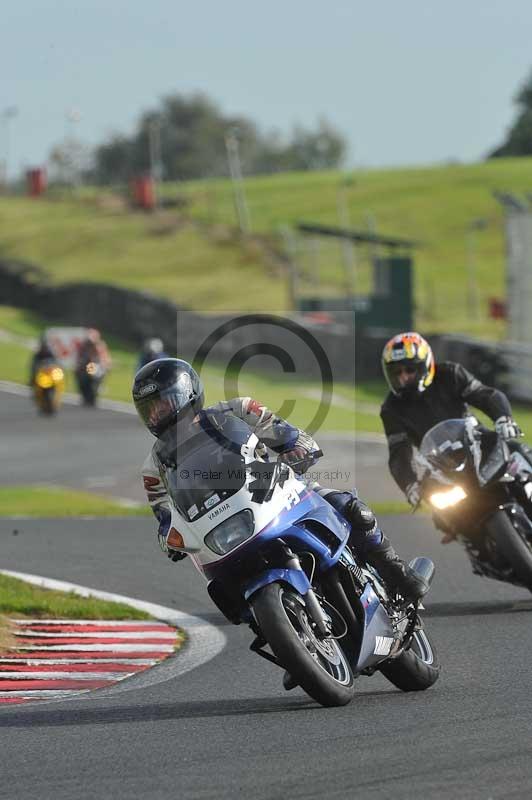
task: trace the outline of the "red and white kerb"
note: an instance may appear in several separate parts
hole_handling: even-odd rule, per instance
[[[5,651],[0,651],[0,704],[26,703],[35,700],[58,699],[100,688],[104,688],[144,670],[163,660],[173,653],[180,641],[178,632],[174,627],[155,621],[48,620],[36,619],[32,620],[11,620],[11,632],[17,639],[17,645]]]

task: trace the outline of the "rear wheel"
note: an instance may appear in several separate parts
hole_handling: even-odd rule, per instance
[[[97,384],[87,377],[82,383],[80,387],[81,394],[83,399],[84,405],[91,407],[93,407],[96,405],[97,395]]]
[[[424,628],[420,628],[414,632],[408,648],[399,656],[395,659],[382,665],[380,670],[390,682],[405,692],[426,690],[436,682],[440,673],[440,666],[435,648]]]
[[[57,410],[56,406],[55,389],[51,388],[44,391],[42,398],[42,407],[43,413],[49,415],[53,415]]]
[[[320,639],[314,631],[303,600],[296,592],[277,583],[273,583],[262,588],[252,599],[252,608],[261,631],[280,663],[309,695],[323,706],[336,706],[348,704],[354,695],[354,681],[351,669],[345,654],[335,638]]]
[[[495,542],[499,553],[512,568],[515,575],[522,584],[532,591],[532,545],[522,537],[512,524],[505,511],[500,510],[491,517],[485,525]]]

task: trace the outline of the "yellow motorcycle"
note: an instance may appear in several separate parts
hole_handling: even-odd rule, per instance
[[[64,371],[56,362],[48,361],[39,365],[35,373],[33,383],[34,399],[40,413],[47,415],[54,415],[60,408],[65,386]]]

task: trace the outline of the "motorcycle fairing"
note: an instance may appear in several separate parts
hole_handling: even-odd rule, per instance
[[[387,613],[369,582],[359,600],[363,611],[363,633],[360,645],[360,650],[355,670],[359,672],[366,668],[377,664],[383,661],[383,657],[389,654],[394,641],[393,630]]]
[[[267,585],[275,582],[279,582],[287,584],[293,587],[297,592],[303,596],[307,593],[311,586],[306,573],[302,570],[275,568],[277,569],[271,569],[257,576],[250,581],[244,589],[243,593],[247,602],[257,591]]]
[[[335,508],[315,492],[309,490],[295,507],[289,511],[283,513],[274,519],[261,531],[261,535],[265,535],[269,538],[282,538],[288,541],[293,537],[300,541],[302,534],[304,538],[303,544],[308,545],[312,549],[317,548],[319,556],[325,559],[322,570],[328,569],[336,563],[348,539],[351,529],[350,525]],[[322,528],[326,529],[327,534],[320,534]]]
[[[226,555],[207,562],[202,558],[201,568],[207,578],[222,577],[222,573],[226,571],[231,572],[234,564],[248,558],[272,541],[281,539],[296,550],[306,550],[312,552],[317,559],[321,572],[330,569],[338,561],[350,534],[350,525],[335,509],[316,493],[301,485],[305,491],[293,508],[282,510],[260,531]],[[324,527],[328,533],[320,534]]]

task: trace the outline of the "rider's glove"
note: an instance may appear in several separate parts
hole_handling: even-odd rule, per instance
[[[168,558],[175,562],[186,558],[186,553],[170,548],[167,542],[171,521],[171,514],[169,510],[164,508],[154,510],[159,523],[158,536],[159,545],[162,551],[167,553]]]
[[[414,508],[420,504],[421,500],[421,492],[419,483],[413,482],[406,487],[405,492],[406,497],[409,504]]]
[[[279,460],[287,464],[293,468],[296,473],[303,474],[314,462],[314,458],[305,447],[297,446],[280,454]]]
[[[502,416],[495,421],[495,431],[505,440],[515,439],[522,435],[522,431],[512,417]]]
[[[168,547],[167,554],[168,558],[175,562],[185,559],[187,557],[187,553],[180,551],[174,550]]]

